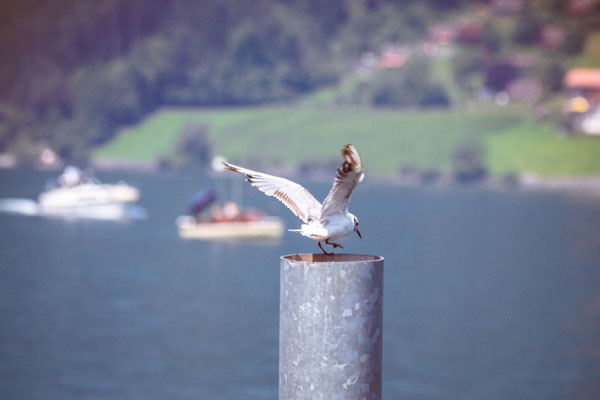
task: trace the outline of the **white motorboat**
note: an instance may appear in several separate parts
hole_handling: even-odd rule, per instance
[[[112,184],[100,183],[97,179],[86,176],[76,167],[68,166],[57,180],[57,186],[48,189],[40,194],[37,199],[38,215],[57,216],[72,218],[110,219],[114,220],[131,218],[138,219],[143,219],[146,211],[134,205],[140,196],[138,189],[123,182]]]
[[[147,217],[147,213],[145,209],[133,203],[114,203],[98,204],[86,206],[60,207],[50,207],[42,208],[35,200],[20,198],[9,198],[5,199],[0,199],[0,212],[10,214],[28,216],[57,217],[67,219],[84,219],[107,220],[142,220]]]
[[[138,189],[121,182],[114,184],[104,184],[93,182],[82,183],[71,186],[64,186],[51,189],[42,193],[38,197],[38,202],[39,206],[45,209],[63,208],[84,207],[110,204],[111,203],[131,203],[136,202],[139,198],[139,193]]]

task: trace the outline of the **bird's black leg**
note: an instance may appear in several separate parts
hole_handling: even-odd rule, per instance
[[[325,243],[334,247],[334,249],[339,247],[340,248],[344,248],[343,246],[337,243],[331,243],[330,244],[329,239],[326,239]]]
[[[326,252],[322,246],[320,241],[319,240],[318,245],[319,247],[325,255],[333,255],[333,253],[330,253]]]

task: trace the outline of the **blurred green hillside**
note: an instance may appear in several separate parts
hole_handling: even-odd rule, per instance
[[[573,137],[551,146],[561,135],[561,107],[564,73],[573,66],[599,67],[600,2],[575,0],[402,0],[353,0],[327,1],[306,0],[206,1],[184,0],[63,0],[48,2],[29,0],[8,0],[0,2],[0,153],[13,153],[20,164],[36,164],[41,149],[50,148],[64,161],[85,164],[93,157],[155,160],[177,166],[192,158],[206,163],[207,150],[247,161],[266,154],[265,162],[299,163],[298,153],[279,156],[274,141],[294,147],[308,141],[321,143],[313,157],[326,157],[325,146],[339,147],[339,142],[353,141],[365,148],[395,148],[388,161],[376,157],[375,170],[390,174],[404,167],[448,170],[460,148],[471,148],[494,174],[531,168],[547,174],[598,173],[588,162],[549,168],[550,162],[517,161],[522,139],[531,138],[532,159],[556,160],[556,152],[580,156],[579,142],[596,149],[592,139]],[[510,107],[490,107],[510,100]],[[172,111],[183,108],[196,110],[187,112]],[[542,148],[547,154],[534,156]]]
[[[418,112],[400,112],[392,110],[373,110],[362,108],[326,109],[287,107],[268,107],[235,109],[193,110],[164,109],[151,115],[136,127],[123,129],[116,140],[96,150],[92,157],[106,161],[132,160],[155,163],[177,157],[177,144],[184,126],[191,124],[206,126],[213,154],[223,155],[230,160],[257,168],[279,166],[302,168],[308,161],[319,165],[338,164],[340,146],[348,142],[357,146],[370,173],[376,175],[396,175],[407,168],[423,171],[452,172],[454,155],[458,150],[477,144],[481,146],[486,167],[495,176],[534,171],[542,175],[560,176],[600,174],[600,141],[589,137],[565,137],[560,135],[551,122],[536,123],[518,107],[487,107],[458,110],[434,110]]]

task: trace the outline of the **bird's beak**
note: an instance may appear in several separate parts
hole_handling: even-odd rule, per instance
[[[362,236],[357,226],[355,229],[355,231],[359,237],[360,238],[362,239]]]

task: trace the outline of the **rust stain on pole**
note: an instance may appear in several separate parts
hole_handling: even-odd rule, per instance
[[[321,254],[298,254],[281,257],[280,284],[279,392],[279,400],[321,399],[332,400],[358,399],[381,400],[382,343],[383,257],[342,254],[327,255]]]

